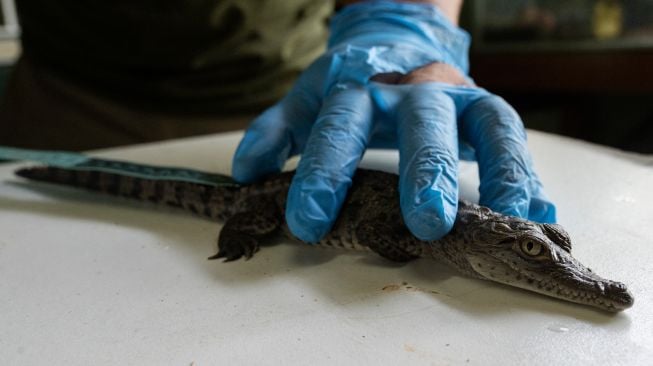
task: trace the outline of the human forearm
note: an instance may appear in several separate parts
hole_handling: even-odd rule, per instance
[[[396,0],[399,1],[410,2],[427,3],[431,4],[439,8],[442,13],[454,24],[458,24],[459,17],[463,1],[464,0]],[[364,0],[340,0],[337,2],[339,6],[344,6],[359,2],[366,1]]]

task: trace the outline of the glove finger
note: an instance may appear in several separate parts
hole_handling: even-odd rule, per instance
[[[314,97],[294,90],[278,103],[265,111],[253,121],[247,129],[234,155],[232,167],[232,176],[238,181],[244,183],[251,183],[267,175],[279,172],[288,158],[292,155],[300,152],[318,112],[319,104]]]
[[[479,99],[467,108],[461,119],[461,131],[463,138],[471,144],[476,150],[476,157],[479,165],[480,187],[480,204],[502,213],[524,218],[535,217],[548,217],[545,211],[549,211],[553,205],[544,195],[538,179],[533,170],[531,157],[527,147],[525,130],[521,119],[515,110],[503,99],[494,95],[489,95]]]
[[[457,181],[458,157],[458,141],[455,106],[450,97],[428,84],[416,84],[406,95],[398,107],[398,141],[400,157],[400,200],[403,216],[408,227],[414,235],[423,240],[435,240],[447,234],[453,226],[458,208],[458,185]]]
[[[288,194],[286,219],[291,232],[300,239],[306,242],[317,242],[330,230],[339,212],[356,169],[367,145],[372,124],[372,103],[365,88],[336,88],[325,100],[317,120],[311,132]]]
[[[541,182],[534,171],[532,171],[531,197],[528,214],[528,220],[544,223],[556,223],[557,220],[556,215],[556,207],[548,198],[544,192],[543,186]]]

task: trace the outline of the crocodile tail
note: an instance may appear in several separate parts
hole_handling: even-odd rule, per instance
[[[161,180],[147,179],[126,175],[93,170],[77,170],[53,167],[31,167],[17,170],[14,174],[27,179],[86,189],[91,191],[143,201],[147,201],[177,207],[217,221],[224,221],[230,214],[230,210],[238,192],[236,187],[216,186],[172,180]]]

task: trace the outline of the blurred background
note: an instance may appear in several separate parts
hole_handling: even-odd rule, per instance
[[[653,153],[653,0],[466,0],[461,25],[472,34],[473,49],[471,55],[472,75],[478,84],[506,98],[521,114],[527,127],[566,135],[637,152]]]
[[[460,25],[472,34],[471,74],[478,84],[504,97],[518,110],[528,128],[561,134],[636,152],[653,153],[653,0],[466,0]],[[0,0],[0,95],[3,91],[9,74],[19,52],[19,26],[12,0]]]
[[[0,96],[3,94],[11,66],[17,58],[19,52],[19,48],[17,39],[19,35],[19,27],[13,0],[0,0]]]

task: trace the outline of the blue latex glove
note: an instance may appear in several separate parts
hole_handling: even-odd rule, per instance
[[[287,96],[256,119],[248,129],[236,152],[233,167],[233,178],[246,183],[279,171],[291,155],[303,154],[288,194],[286,217],[290,231],[302,241],[317,242],[330,230],[345,198],[353,175],[366,148],[371,147],[398,148],[400,156],[400,195],[402,212],[407,226],[419,239],[434,240],[450,231],[455,219],[458,199],[457,166],[459,158],[477,159],[479,164],[481,203],[500,212],[545,222],[555,222],[555,208],[544,196],[541,184],[533,171],[523,126],[518,116],[506,102],[480,88],[455,86],[439,83],[392,85],[369,82],[374,75],[391,72],[408,73],[416,68],[436,62],[450,64],[466,75],[469,35],[452,25],[433,5],[384,1],[368,1],[346,7],[332,19],[329,50],[305,71]]]

